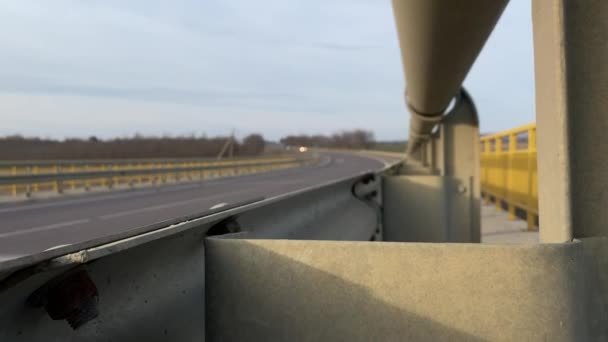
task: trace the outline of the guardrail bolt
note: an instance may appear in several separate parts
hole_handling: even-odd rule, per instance
[[[82,269],[74,272],[69,272],[48,282],[30,295],[27,301],[28,305],[35,307],[44,307],[50,317],[54,320],[61,320],[65,319],[74,330],[75,330],[98,316],[98,290],[86,271]]]

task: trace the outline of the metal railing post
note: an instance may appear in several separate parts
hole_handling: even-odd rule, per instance
[[[11,185],[11,195],[14,197],[18,196],[17,195],[17,186],[18,185],[15,184]],[[13,176],[17,175],[17,167],[15,166],[14,165],[11,169],[11,173]]]
[[[25,187],[25,193],[26,197],[31,197],[31,189],[32,191],[31,183],[27,183]],[[30,175],[32,174],[32,168],[28,166],[26,170],[27,170],[26,173]]]
[[[90,191],[91,183],[89,179],[86,179],[84,183],[84,187],[85,191]],[[84,167],[85,171],[90,171],[90,169],[89,165],[85,165]]]
[[[61,182],[59,181],[55,181],[53,185],[54,191],[58,193],[61,193],[62,191],[61,186]],[[54,168],[54,172],[55,174],[59,174],[61,169],[59,165],[55,165]]]
[[[506,194],[508,209],[508,216],[509,220],[514,220],[516,217],[516,208],[514,204],[515,198],[514,194],[515,180],[515,174],[514,170],[515,166],[515,154],[517,150],[517,136],[514,132],[509,135],[509,144],[507,154],[507,163],[508,167],[507,172],[507,194]]]
[[[534,174],[536,171],[537,166],[536,163],[536,128],[529,128],[528,131],[528,144],[527,148],[528,170],[528,200],[527,204],[529,209],[526,211],[527,229],[530,231],[534,230],[536,223],[536,214],[531,211],[530,208],[537,206],[537,200],[533,197],[534,185]]]
[[[34,183],[33,186],[33,192],[38,192],[39,190],[39,183]],[[39,168],[38,166],[34,166],[32,169],[32,174],[38,174]]]
[[[502,138],[503,137],[499,136],[494,139],[494,153],[495,155],[497,175],[500,177],[497,177],[497,181],[500,181],[497,188],[497,192],[495,195],[495,207],[498,212],[502,211],[502,199],[500,195],[499,191],[505,188],[504,179],[504,167],[502,159]]]

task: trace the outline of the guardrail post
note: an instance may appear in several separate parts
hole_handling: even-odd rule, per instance
[[[71,180],[70,183],[70,189],[73,190],[76,188],[76,182],[75,180]],[[75,166],[76,165],[71,165],[70,168],[70,172],[73,173],[76,171]]]
[[[107,179],[107,187],[110,189],[112,189],[114,185],[115,179],[115,177],[109,176]],[[108,165],[108,169],[111,170],[115,169],[114,168],[112,165]],[[105,171],[105,166],[104,169]]]
[[[517,136],[514,132],[509,135],[509,143],[507,155],[507,166],[508,164],[507,173],[508,181],[507,190],[507,194],[508,216],[509,220],[516,220],[516,208],[514,204],[515,198],[513,193],[515,185],[515,174],[514,170],[515,164],[515,155],[517,151]]]
[[[528,144],[527,148],[528,154],[528,204],[527,202],[528,208],[537,207],[538,204],[536,200],[533,195],[534,188],[534,174],[537,168],[536,159],[536,127],[528,129]],[[529,209],[526,211],[527,229],[530,231],[534,230],[536,225],[536,214]]]
[[[31,197],[31,183],[27,183],[25,187],[25,193],[26,197]],[[25,172],[29,175],[33,174],[32,173],[32,169],[29,165],[26,170],[28,170]]]
[[[58,180],[54,182],[54,191],[58,193],[62,193],[63,192],[62,185],[62,181]],[[55,165],[54,168],[54,173],[56,174],[60,174],[61,172],[61,166],[59,165]]]
[[[11,186],[11,195],[14,197],[16,197],[18,192],[17,190],[17,186],[18,185],[14,184],[12,185]],[[15,166],[14,165],[11,169],[11,173],[13,176],[17,175],[17,167]]]
[[[39,190],[39,183],[34,183],[33,186],[33,192],[38,192]],[[38,174],[39,168],[38,166],[33,166],[32,173],[33,174],[35,175]]]
[[[504,195],[499,192],[504,192],[505,187],[504,178],[504,167],[502,159],[502,137],[496,137],[494,140],[494,154],[496,155],[497,171],[498,176],[497,180],[499,183],[497,187],[497,192],[495,195],[495,203],[496,211],[501,212],[502,210],[502,198],[499,196]]]
[[[137,177],[137,181],[139,184],[143,184],[144,182],[144,177],[141,175]],[[137,165],[136,163],[136,168],[139,170],[141,170],[145,168],[145,164],[138,163]]]
[[[88,179],[87,178],[84,182],[84,188],[86,192],[90,191],[90,180]],[[90,167],[87,163],[87,165],[84,165],[85,172],[86,172],[90,171]]]
[[[436,157],[437,171],[422,167],[416,157],[414,163],[409,157],[405,166],[400,170],[401,174],[384,175],[382,192],[384,208],[384,225],[385,238],[390,241],[427,242],[480,242],[480,195],[479,170],[480,150],[477,112],[470,96],[462,89],[454,107],[442,120],[436,133],[429,138],[437,141]],[[429,150],[424,146],[419,145],[418,149],[412,152],[420,156]]]

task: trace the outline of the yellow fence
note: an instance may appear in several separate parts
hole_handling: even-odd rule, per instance
[[[531,124],[510,130],[481,137],[481,180],[483,196],[487,204],[493,198],[497,209],[501,211],[505,202],[508,209],[510,219],[515,219],[517,209],[522,210],[525,214],[529,231],[535,229],[538,212],[537,169],[536,134],[536,124]]]
[[[84,189],[88,190],[95,187],[119,186],[126,184],[132,185],[140,183],[167,182],[177,182],[181,180],[203,179],[254,173],[293,167],[299,165],[299,161],[288,155],[280,155],[267,157],[215,160],[211,159],[184,159],[148,160],[144,159],[127,161],[111,160],[80,161],[42,162],[0,162],[0,176],[34,175],[45,174],[65,174],[96,171],[120,171],[137,170],[186,168],[195,167],[217,167],[211,170],[183,172],[171,172],[148,175],[147,174],[82,180],[72,180],[26,184],[16,184],[0,186],[0,196],[5,195],[16,196],[24,194],[49,191],[60,192],[65,190]],[[274,163],[271,165],[256,165],[261,163]],[[217,168],[225,165],[227,168]]]

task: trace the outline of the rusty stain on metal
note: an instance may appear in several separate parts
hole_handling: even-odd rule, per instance
[[[50,317],[54,320],[66,320],[73,329],[75,330],[98,316],[98,301],[99,297],[97,288],[85,269],[79,269],[62,275],[48,282],[30,295],[27,300],[27,304],[32,307],[44,307]]]

